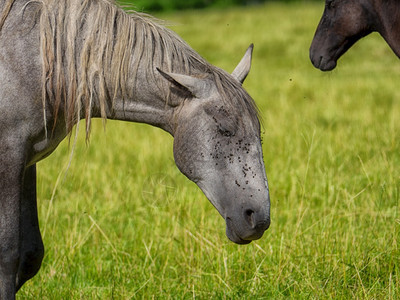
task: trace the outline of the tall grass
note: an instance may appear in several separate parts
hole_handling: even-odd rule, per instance
[[[179,173],[173,162],[172,151],[172,138],[161,130],[145,125],[107,121],[105,133],[100,122],[95,123],[89,147],[85,145],[83,131],[68,170],[69,154],[68,142],[64,142],[55,153],[38,165],[38,192],[40,220],[46,251],[42,269],[18,294],[20,299],[59,299],[212,298],[275,299],[299,298],[376,299],[395,299],[400,297],[400,251],[398,245],[400,226],[399,206],[400,190],[400,93],[399,88],[400,62],[378,35],[369,36],[354,46],[340,61],[336,71],[326,74],[314,69],[308,59],[308,48],[322,10],[321,3],[300,3],[288,5],[272,3],[261,6],[214,11],[170,13],[159,16],[173,24],[172,28],[209,61],[229,71],[233,70],[250,42],[255,44],[252,70],[244,85],[259,105],[263,119],[263,147],[270,188],[272,225],[263,238],[246,246],[235,245],[226,239],[224,221],[196,186]]]

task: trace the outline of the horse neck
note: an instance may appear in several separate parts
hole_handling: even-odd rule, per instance
[[[67,113],[74,122],[74,115],[78,114],[78,118],[86,118],[90,130],[90,117],[98,117],[144,123],[159,127],[173,134],[173,115],[174,109],[184,98],[171,93],[169,84],[155,68],[159,68],[168,71],[190,73],[194,69],[192,61],[201,61],[200,57],[178,37],[167,29],[158,25],[149,19],[139,14],[128,15],[110,3],[98,1],[83,5],[79,12],[86,12],[85,18],[69,13],[73,25],[82,20],[89,20],[69,30],[70,39],[66,42],[67,48],[66,53],[71,54],[64,64],[71,70],[67,86],[68,106],[72,109]],[[77,40],[76,46],[69,44]],[[75,70],[76,60],[80,64]],[[107,35],[101,34],[107,31]],[[67,7],[66,12],[71,8]]]
[[[173,119],[174,108],[166,102],[163,96],[163,92],[154,82],[148,81],[144,73],[136,75],[135,80],[136,82],[132,97],[126,98],[119,95],[114,98],[109,100],[109,109],[106,116],[109,119],[143,123],[158,127],[168,132],[173,135],[174,128]]]
[[[142,49],[138,51],[135,49],[128,51],[131,55],[125,83],[126,88],[117,87],[113,77],[109,77],[106,84],[111,91],[118,90],[116,94],[110,97],[109,111],[106,118],[127,121],[144,123],[158,127],[165,130],[173,135],[175,125],[174,113],[178,105],[185,99],[185,95],[171,89],[171,84],[155,69],[159,68],[162,70],[188,74],[202,72],[201,69],[208,66],[194,51],[175,35],[168,31],[162,32],[156,39],[158,33],[146,34],[144,39],[140,44]],[[165,40],[169,40],[170,45],[164,49],[161,45],[168,42]],[[150,27],[154,30],[154,24],[143,24]],[[157,40],[159,38],[163,39],[163,41]],[[168,36],[161,37],[163,34]]]
[[[57,115],[64,113],[68,131],[70,131],[79,119],[86,118],[86,131],[90,132],[90,118],[98,117],[145,123],[156,126],[173,134],[173,113],[184,97],[173,93],[169,84],[156,69],[183,74],[205,74],[211,66],[206,62],[175,34],[140,14],[128,14],[108,1],[91,1],[75,0],[65,1],[43,0],[44,9],[42,11],[40,21],[41,47],[45,50],[42,56],[44,68],[43,78],[48,79],[42,81],[44,96],[54,103],[54,114],[57,121]]]
[[[379,23],[377,25],[376,31],[378,31],[388,44],[396,55],[400,58],[400,4],[398,0],[375,0],[375,9],[378,16]]]

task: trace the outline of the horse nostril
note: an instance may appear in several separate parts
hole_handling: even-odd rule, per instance
[[[246,209],[245,212],[245,217],[247,222],[248,222],[251,227],[252,228],[256,227],[255,226],[253,218],[254,212],[252,209]]]
[[[257,231],[264,231],[269,227],[270,223],[270,221],[269,216],[265,216],[262,212],[257,212],[250,208],[244,210],[244,218],[247,223],[251,229],[253,229]]]

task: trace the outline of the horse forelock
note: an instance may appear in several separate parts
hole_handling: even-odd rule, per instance
[[[127,13],[115,4],[115,0],[70,0],[66,1],[50,0],[30,1],[41,5],[40,22],[40,36],[42,63],[42,100],[53,108],[54,126],[61,110],[64,115],[67,128],[69,133],[82,117],[86,119],[86,133],[89,138],[93,105],[96,98],[99,102],[100,114],[104,119],[116,96],[128,99],[134,99],[134,90],[129,84],[131,77],[135,78],[140,66],[146,70],[148,78],[156,80],[156,67],[163,67],[168,71],[191,75],[208,74],[213,76],[219,92],[225,102],[238,111],[247,110],[254,121],[258,121],[258,112],[254,102],[238,82],[225,72],[213,66],[207,62],[174,33],[160,24],[157,20],[144,14],[133,12]],[[12,6],[15,0],[6,0],[0,19],[0,29]],[[169,96],[169,84],[165,81],[156,84],[165,92],[166,102]]]

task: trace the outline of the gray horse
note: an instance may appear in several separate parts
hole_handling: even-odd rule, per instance
[[[270,224],[270,207],[268,185],[262,155],[258,115],[255,103],[241,86],[250,69],[252,45],[231,75],[210,65],[175,34],[144,15],[136,13],[128,14],[108,0],[0,0],[0,242],[0,300],[13,299],[17,290],[39,271],[44,251],[38,223],[36,197],[36,163],[51,153],[75,125],[84,124],[89,139],[91,119],[96,117],[146,123],[163,129],[174,137],[174,159],[180,171],[197,184],[226,221],[226,233],[231,242],[245,244],[261,237]],[[84,118],[87,123],[77,123]]]

